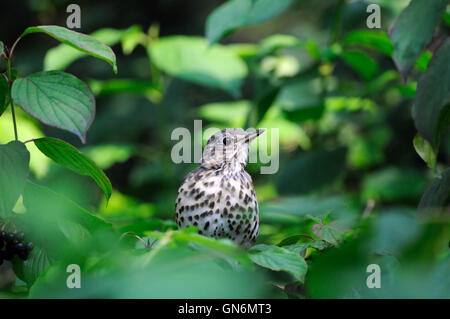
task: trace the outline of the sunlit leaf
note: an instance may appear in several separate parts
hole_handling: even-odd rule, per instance
[[[224,46],[218,45],[209,46],[207,42],[202,38],[197,37],[175,36],[161,38],[152,42],[148,48],[152,63],[170,75],[189,81],[203,85],[222,89],[229,92],[234,95],[239,95],[239,90],[244,78],[247,74],[247,68],[244,62]]]
[[[117,73],[116,57],[113,51],[107,45],[96,39],[87,35],[73,31],[63,27],[52,25],[47,26],[41,26],[29,27],[22,33],[21,38],[31,33],[41,32],[45,33],[61,42],[81,51],[85,53],[103,60],[110,64],[113,68],[114,72]]]
[[[389,56],[392,54],[392,45],[389,37],[386,33],[377,31],[369,30],[357,30],[349,33],[343,38],[342,43],[345,46],[359,46],[377,50]]]
[[[257,24],[263,22],[272,18],[289,8],[294,1],[292,0],[280,0],[276,1],[264,0],[230,0],[213,11],[208,17],[206,24],[206,36],[211,43],[219,41],[237,29],[241,27]]]
[[[432,146],[424,139],[419,135],[416,135],[413,140],[413,144],[415,149],[417,153],[424,161],[429,167],[433,169],[435,167],[436,163],[436,155],[434,151]]]

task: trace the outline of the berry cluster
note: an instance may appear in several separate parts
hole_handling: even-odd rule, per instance
[[[27,259],[31,250],[33,249],[34,245],[32,242],[28,242],[24,243],[24,232],[19,232],[15,233],[11,232],[1,231],[0,234],[0,266],[4,260],[10,260],[16,255],[23,260]]]

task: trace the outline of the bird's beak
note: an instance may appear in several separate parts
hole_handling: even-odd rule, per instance
[[[249,143],[265,131],[264,129],[256,129],[258,130],[251,131],[246,134],[243,139],[245,143]]]

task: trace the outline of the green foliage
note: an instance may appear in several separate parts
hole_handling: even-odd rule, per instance
[[[450,123],[450,108],[449,104],[450,80],[449,70],[450,46],[450,41],[446,40],[442,45],[431,60],[428,68],[418,82],[417,90],[412,109],[412,113],[418,132],[433,145],[434,149],[438,147],[441,135]]]
[[[247,74],[247,68],[245,64],[227,48],[217,44],[210,47],[204,39],[197,37],[173,36],[160,39],[151,43],[148,49],[150,55],[153,63],[159,68],[170,75],[181,78],[188,81],[225,90],[236,96],[239,95],[239,90],[244,78]]]
[[[29,153],[24,144],[16,141],[13,141],[5,145],[0,145],[0,213],[3,218],[9,215],[20,195],[25,185],[28,174],[28,168],[30,157]]]
[[[84,83],[73,75],[59,71],[42,71],[16,80],[13,84],[11,95],[15,104],[19,105],[28,113],[42,122],[48,125],[67,130],[75,134],[85,143],[86,133],[90,126],[95,116],[95,99],[92,93]]]
[[[447,0],[439,0],[429,3],[419,0],[412,0],[407,8],[401,13],[391,31],[391,37],[393,45],[393,59],[396,63],[397,67],[405,78],[409,71],[432,37],[437,24],[441,17],[448,2]]]
[[[230,0],[214,9],[212,3],[203,10],[192,9],[173,24],[156,13],[151,27],[135,25],[135,16],[126,29],[104,15],[101,28],[87,35],[56,26],[28,27],[18,41],[29,33],[43,33],[62,42],[46,52],[41,72],[41,37],[25,37],[30,46],[0,46],[0,227],[9,231],[22,230],[36,246],[26,261],[16,258],[2,267],[12,268],[17,278],[4,287],[0,273],[0,297],[62,298],[449,298],[449,196],[450,192],[449,143],[448,13],[443,0],[429,2],[412,0],[408,6],[390,0],[380,3],[383,14],[381,30],[367,30],[365,7],[362,1],[316,1]],[[251,127],[267,129],[250,147],[250,154],[259,160],[246,165],[254,183],[259,204],[260,224],[256,245],[246,251],[227,239],[214,239],[197,234],[198,228],[179,229],[173,218],[176,193],[184,175],[199,164],[174,164],[171,159],[171,132],[178,127],[192,128],[193,119],[203,119],[203,128]],[[70,263],[81,266],[82,289],[68,289],[66,285]],[[260,167],[269,165],[260,147],[267,143],[269,154],[280,160],[276,174],[261,175]],[[379,264],[381,271],[381,289],[368,289],[369,264]],[[117,72],[117,64],[122,65],[120,77],[114,78],[107,66],[94,59],[81,59],[88,55],[104,60]],[[205,143],[207,137],[195,132],[190,144]],[[184,8],[181,3],[163,2],[167,10]],[[87,3],[83,14],[95,22],[95,15]],[[145,10],[135,11],[136,17],[146,22]],[[121,47],[117,60],[110,46]],[[205,25],[205,35],[197,33]]]
[[[112,66],[115,73],[117,73],[116,57],[110,47],[92,37],[58,26],[38,26],[34,27],[29,27],[22,33],[21,38],[29,34],[39,32],[43,32],[61,42],[92,56],[96,57],[105,61]]]
[[[112,192],[112,186],[107,176],[96,165],[93,161],[69,144],[61,140],[53,138],[41,138],[33,140],[34,143],[40,151],[55,162],[63,166],[72,170],[78,174],[89,176],[98,184],[105,194],[108,201]]]
[[[237,29],[237,28],[251,25],[263,22],[279,14],[291,6],[294,0],[281,0],[277,1],[259,0],[233,0],[227,2],[212,12],[209,16],[206,23],[206,36],[211,43],[217,42]]]

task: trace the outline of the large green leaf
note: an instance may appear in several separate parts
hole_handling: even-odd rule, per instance
[[[44,71],[32,74],[26,77],[17,79],[13,84],[12,91],[12,96],[14,103],[19,105],[28,113],[44,123],[55,127],[69,131],[79,136],[83,143],[85,140],[86,133],[94,118],[95,114],[95,100],[94,96],[85,83],[72,75],[61,71]]]
[[[332,151],[327,151],[321,150],[302,154],[285,165],[285,167],[280,171],[277,186],[281,194],[292,194],[307,193],[332,183],[345,171],[345,167],[347,150],[342,148]]]
[[[265,268],[268,268],[275,271],[285,271],[293,275],[297,281],[302,282],[304,281],[304,277],[307,271],[307,265],[304,259],[298,254],[278,246],[270,245],[256,245],[251,248],[250,253],[250,257],[253,262]]]
[[[33,140],[35,144],[42,153],[57,163],[76,172],[77,174],[89,176],[98,184],[105,194],[107,201],[110,197],[112,192],[112,187],[108,178],[101,169],[100,170],[94,162],[71,145],[61,140],[54,138],[48,138],[46,137]]]
[[[44,60],[44,70],[63,70],[69,65],[76,60],[85,56],[85,51],[77,49],[72,46],[61,44],[47,51]],[[104,28],[96,31],[90,34],[90,38],[91,37],[109,46],[112,46],[120,42],[126,31],[127,30],[121,30],[109,28]]]
[[[154,64],[165,72],[173,76],[202,85],[219,88],[227,91],[234,95],[238,95],[240,86],[247,74],[247,68],[244,62],[224,46],[218,45],[209,46],[205,39],[197,37],[173,36],[159,39],[152,42],[148,49],[149,53]]]
[[[206,23],[206,36],[211,43],[215,43],[231,33],[238,28],[260,23],[270,19],[278,15],[287,9],[294,1],[292,0],[279,0],[275,1],[269,0],[231,0],[214,10],[209,16]]]
[[[28,151],[23,143],[17,141],[13,141],[5,145],[0,145],[0,216],[5,216],[10,213],[18,199],[24,188],[29,169],[29,164],[30,156]]]
[[[432,1],[416,0],[412,0],[408,6],[400,15],[397,19],[390,33],[393,46],[393,59],[404,78],[431,39],[435,28],[437,24],[440,20],[445,10],[448,0],[436,0]]]
[[[31,33],[42,32],[47,34],[63,43],[68,45],[85,53],[103,60],[110,64],[113,68],[114,72],[117,73],[116,56],[110,47],[98,40],[90,36],[67,29],[63,27],[49,25],[51,26],[41,26],[29,27],[22,33],[21,37]]]
[[[450,62],[450,40],[447,40],[437,51],[431,60],[427,69],[419,79],[412,109],[412,115],[414,119],[415,125],[420,135],[429,141],[436,149],[439,144],[440,136],[450,123]]]
[[[422,211],[427,211],[440,210],[441,207],[445,205],[449,206],[450,192],[450,168],[447,168],[437,177],[434,180],[428,187],[424,193],[420,201],[418,208]]]
[[[0,76],[0,117],[8,106],[9,98],[9,87],[7,82],[5,78],[1,75]]]

